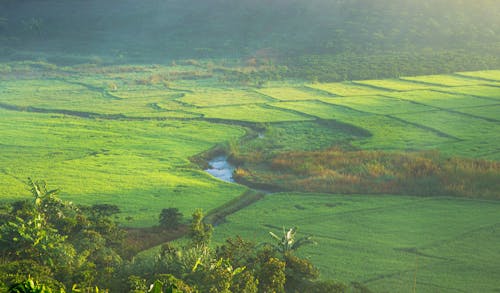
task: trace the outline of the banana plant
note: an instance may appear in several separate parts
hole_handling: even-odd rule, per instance
[[[283,254],[290,253],[296,251],[300,247],[307,244],[317,244],[313,239],[312,241],[312,236],[308,236],[297,239],[295,236],[297,232],[297,227],[290,228],[287,232],[283,226],[283,236],[279,236],[272,232],[269,232],[272,238],[278,242],[276,243],[264,243],[270,245],[274,248],[274,249]]]
[[[39,210],[43,199],[48,198],[58,193],[59,189],[48,190],[46,186],[46,185],[45,181],[34,181],[30,178],[28,178],[28,183],[30,187],[31,192],[34,197],[34,201],[35,207]]]

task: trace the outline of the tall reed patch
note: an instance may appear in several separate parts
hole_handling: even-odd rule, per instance
[[[240,170],[238,177],[245,181],[272,185],[287,190],[298,190],[312,192],[340,193],[407,194],[426,196],[435,195],[447,195],[469,197],[500,198],[500,162],[473,159],[453,158],[446,157],[435,151],[417,152],[350,151],[336,148],[326,150],[305,152],[305,151],[282,153],[274,156],[266,162],[260,162],[246,166],[247,170]]]

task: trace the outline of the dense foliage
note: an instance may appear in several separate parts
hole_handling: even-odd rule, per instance
[[[251,73],[235,70],[227,78],[260,83],[266,80],[287,77],[324,81],[394,77],[400,75],[429,74],[499,67],[500,20],[500,4],[494,0],[463,1],[449,0],[386,0],[373,2],[369,0],[347,1],[316,0],[312,1],[252,0],[226,1],[221,0],[197,1],[155,1],[142,2],[117,0],[99,1],[26,1],[0,0],[0,36],[2,57],[13,60],[39,58],[58,64],[96,62],[101,63],[131,61],[165,63],[175,59],[196,58],[210,58],[239,59],[248,65],[253,65],[271,62],[278,67],[266,67]]]
[[[110,286],[118,268],[122,263],[125,250],[123,246],[124,233],[110,217],[118,211],[115,206],[101,205],[96,205],[89,207],[80,207],[69,202],[63,201],[56,197],[57,190],[47,190],[44,181],[29,181],[34,200],[30,201],[17,201],[3,207],[0,225],[0,246],[2,258],[0,265],[0,284],[6,285],[22,281],[29,275],[51,287],[70,286],[74,284],[84,287],[88,287],[94,284],[105,286]]]
[[[76,206],[57,197],[58,190],[48,190],[44,181],[29,181],[33,197],[33,201],[19,201],[3,206],[0,225],[1,260],[0,265],[0,289],[10,288],[10,292],[55,292],[61,290],[76,292],[91,292],[106,288],[113,292],[292,292],[300,291],[321,292],[325,287],[339,293],[348,288],[340,283],[317,281],[320,271],[308,260],[297,256],[294,252],[302,245],[313,243],[310,237],[296,238],[296,228],[284,231],[281,237],[271,233],[276,243],[269,243],[258,246],[239,237],[227,240],[223,245],[213,248],[210,241],[213,229],[211,225],[204,222],[202,210],[196,210],[193,214],[188,235],[190,241],[182,245],[163,244],[156,258],[139,261],[125,259],[124,233],[111,218],[119,210],[113,205]],[[177,209],[164,209],[160,218],[170,214],[178,221]]]

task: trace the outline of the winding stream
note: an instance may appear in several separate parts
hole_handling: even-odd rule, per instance
[[[222,155],[220,156],[215,157],[208,162],[210,168],[206,169],[205,171],[215,177],[227,182],[231,182],[231,183],[235,182],[232,176],[235,169],[235,166],[228,162],[227,157]]]

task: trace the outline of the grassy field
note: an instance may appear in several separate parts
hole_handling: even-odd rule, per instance
[[[316,93],[307,90],[307,88],[282,87],[281,87],[272,87],[268,88],[260,89],[257,91],[274,99],[282,101],[305,100],[310,100],[317,99],[320,94],[316,92]]]
[[[348,107],[360,111],[370,113],[386,115],[387,114],[408,113],[421,112],[435,110],[435,108],[425,105],[413,103],[410,101],[404,100],[400,98],[393,98],[381,96],[351,96],[349,97],[327,98],[320,99],[321,101],[326,103]]]
[[[431,75],[427,76],[407,77],[402,78],[402,80],[414,81],[419,82],[441,86],[462,86],[477,85],[483,82],[479,81],[481,80],[476,80],[462,77],[458,76],[446,75]]]
[[[234,231],[258,243],[272,241],[268,231],[279,233],[284,227],[299,226],[299,236],[313,235],[318,245],[301,247],[300,255],[307,257],[321,268],[322,278],[332,278],[347,282],[355,280],[361,282],[377,292],[411,292],[416,278],[416,291],[421,292],[494,292],[500,285],[497,276],[499,272],[500,250],[497,244],[500,240],[500,222],[498,217],[500,202],[476,201],[447,198],[423,198],[402,196],[364,195],[351,196],[316,194],[282,193],[269,195],[256,204],[228,217],[227,222],[217,227],[215,234],[218,241],[234,235]]]
[[[438,148],[446,143],[457,141],[456,138],[437,132],[432,129],[423,128],[418,125],[409,124],[394,118],[386,116],[357,111],[350,108],[324,103],[302,101],[300,102],[291,102],[275,104],[277,106],[298,111],[324,119],[334,119],[341,122],[353,125],[366,130],[371,133],[370,137],[353,141],[352,145],[365,149],[383,149],[387,150],[401,149],[405,150],[410,149],[427,149]]]
[[[389,96],[394,98],[403,99],[411,102],[430,106],[434,107],[447,109],[466,108],[474,107],[478,106],[495,105],[499,103],[498,101],[491,99],[470,96],[457,93],[451,93],[423,90],[422,91],[400,92],[386,94]]]
[[[319,90],[338,96],[353,96],[374,95],[386,93],[386,91],[365,86],[355,84],[347,82],[342,83],[321,83],[309,84],[308,87]]]
[[[401,80],[365,80],[363,81],[357,81],[354,83],[358,84],[392,91],[409,91],[414,90],[431,89],[435,86],[413,82]]]
[[[497,100],[500,100],[500,91],[498,86],[493,86],[481,85],[479,86],[456,87],[455,87],[447,89],[442,89],[444,90],[451,93],[469,95],[477,97],[486,98]]]
[[[241,128],[210,124],[205,122],[159,121],[136,121],[83,119],[59,115],[24,113],[0,110],[0,126],[2,133],[0,144],[2,151],[0,158],[2,185],[0,185],[0,193],[4,199],[14,199],[25,198],[29,193],[25,184],[27,177],[42,178],[48,182],[50,186],[62,188],[64,198],[83,204],[102,203],[116,204],[123,210],[123,217],[130,215],[134,219],[127,224],[143,226],[155,224],[160,210],[166,207],[177,207],[188,215],[194,208],[201,207],[207,210],[218,206],[243,192],[246,188],[211,179],[209,175],[191,166],[188,158],[227,140],[236,139],[244,134]]]
[[[219,80],[218,75],[202,65],[150,66],[88,66],[58,67],[49,63],[9,63],[9,70],[0,76],[0,193],[2,200],[25,199],[30,194],[25,185],[27,177],[46,180],[51,188],[62,188],[62,197],[83,204],[105,203],[116,204],[122,209],[120,219],[124,225],[138,227],[155,225],[161,208],[177,207],[187,216],[197,207],[208,211],[221,206],[245,192],[247,187],[221,181],[205,173],[188,159],[219,145],[230,145],[233,151],[253,152],[256,161],[272,154],[295,151],[312,151],[338,146],[354,149],[387,151],[436,150],[447,156],[500,160],[500,98],[498,70],[396,79],[329,83],[274,82],[259,88],[232,86]],[[319,243],[317,247],[306,247],[302,252],[321,267],[323,277],[349,281],[359,281],[378,291],[412,292],[415,273],[417,292],[484,292],[498,290],[498,243],[500,238],[497,202],[443,198],[424,198],[401,196],[279,193],[267,195],[265,199],[230,216],[216,230],[217,241],[238,234],[260,241],[269,240],[268,231],[279,232],[283,225],[298,225],[302,233],[314,235]]]
[[[483,71],[467,72],[462,72],[456,73],[461,76],[468,77],[483,79],[496,81],[500,82],[500,70],[491,70],[487,71]]]
[[[195,93],[189,93],[180,99],[182,102],[193,105],[199,107],[217,106],[230,105],[253,104],[264,103],[268,102],[273,99],[267,98],[254,92],[245,90],[225,89],[212,89],[214,90],[202,89],[204,90],[193,92]]]

